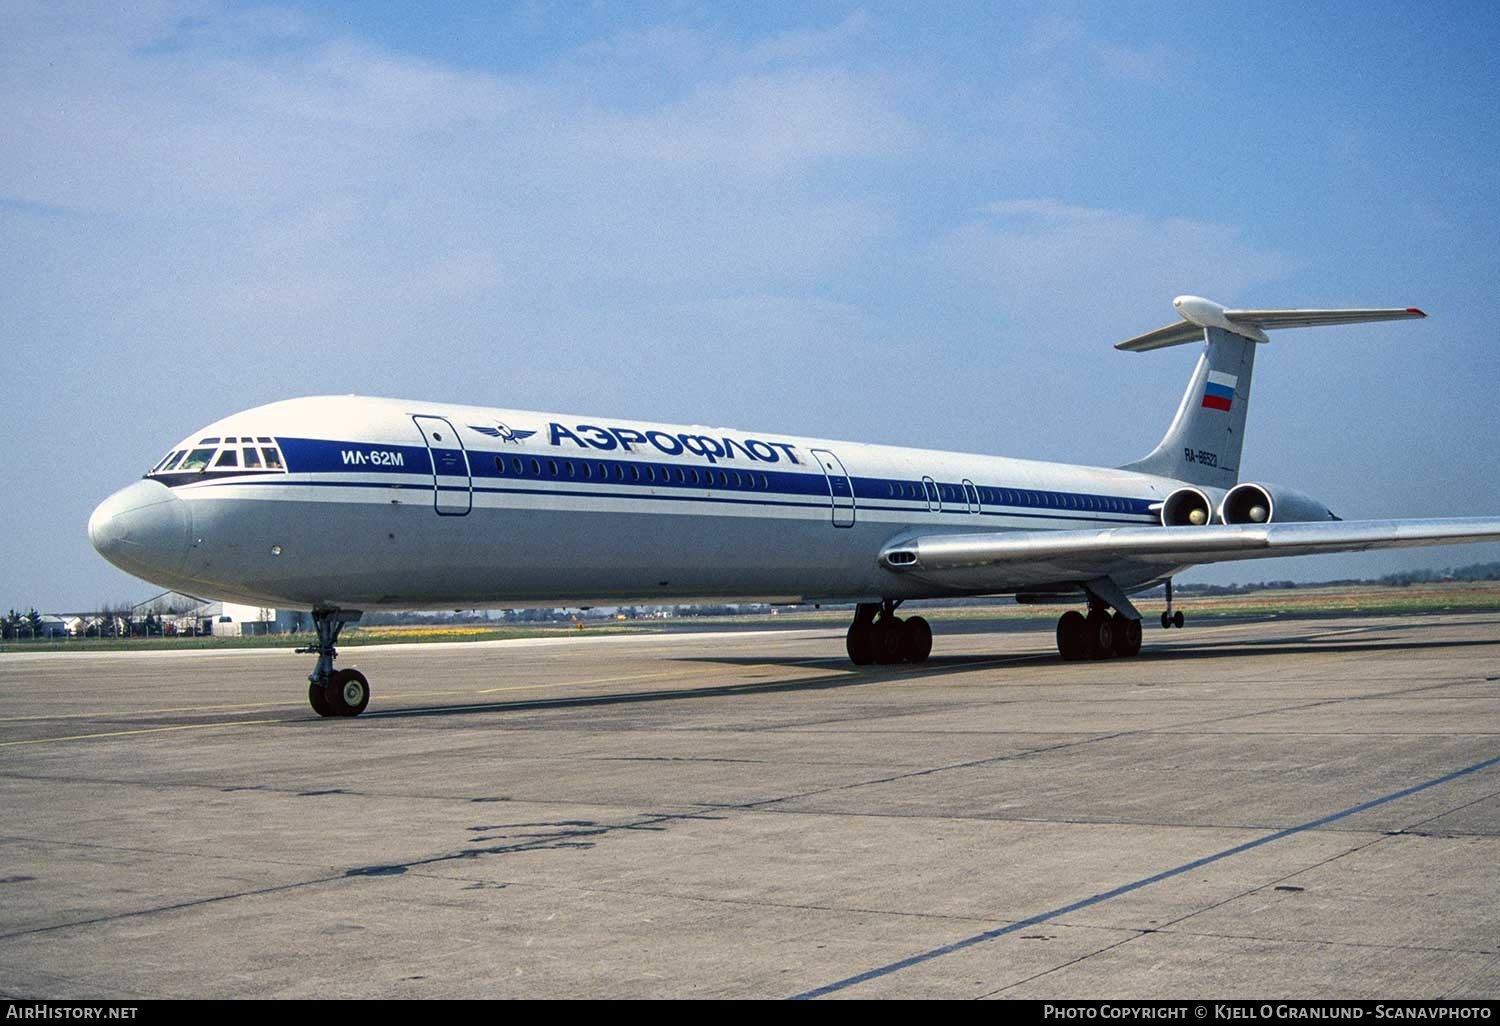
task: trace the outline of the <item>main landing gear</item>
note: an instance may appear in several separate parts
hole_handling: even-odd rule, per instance
[[[324,717],[338,716],[353,717],[363,712],[368,705],[370,690],[367,678],[357,669],[334,670],[334,662],[337,652],[335,644],[345,623],[359,620],[361,611],[326,609],[313,611],[317,645],[296,650],[298,654],[315,654],[319,656],[314,670],[309,676],[309,702],[315,712]]]
[[[1087,615],[1071,609],[1059,619],[1056,631],[1057,648],[1062,658],[1068,661],[1117,657],[1133,657],[1140,652],[1142,644],[1142,624],[1140,615],[1120,588],[1107,576],[1084,585],[1089,611]]]
[[[932,631],[927,621],[919,615],[903,619],[894,615],[901,601],[887,599],[880,603],[862,603],[857,606],[855,618],[846,635],[846,647],[850,660],[859,666],[873,663],[890,664],[902,662],[920,663],[928,659],[932,645]]]
[[[1070,610],[1059,619],[1056,631],[1058,652],[1064,660],[1098,659],[1113,657],[1130,657],[1138,654],[1142,644],[1142,628],[1140,619],[1131,619],[1117,611],[1112,613],[1102,606],[1092,604],[1087,616],[1075,610]]]

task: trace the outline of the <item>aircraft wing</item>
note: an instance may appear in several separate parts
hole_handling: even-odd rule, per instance
[[[1022,531],[978,534],[932,533],[902,538],[887,544],[878,556],[881,565],[892,572],[916,575],[956,587],[1003,591],[1045,582],[1081,582],[1124,571],[1158,569],[1164,572],[1190,565],[1241,560],[1500,540],[1500,517],[1485,517],[1161,527],[1135,527],[1056,531]]]

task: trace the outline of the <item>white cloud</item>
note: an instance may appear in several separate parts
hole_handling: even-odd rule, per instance
[[[769,64],[785,61],[804,61],[830,54],[868,37],[871,28],[868,17],[862,9],[856,9],[831,28],[798,29],[776,34],[756,42],[749,46],[742,55],[744,62],[751,65]]]
[[[1050,199],[1018,198],[990,202],[934,245],[935,258],[944,269],[1006,306],[1022,302],[1045,308],[1121,310],[1147,296],[1153,301],[1185,292],[1232,298],[1255,286],[1290,273],[1294,266],[1288,257],[1249,241],[1234,227],[1175,217],[1153,217],[1137,212],[1089,207]]]

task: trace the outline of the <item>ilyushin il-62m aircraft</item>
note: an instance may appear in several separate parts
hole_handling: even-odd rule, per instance
[[[932,631],[924,617],[896,615],[905,600],[982,594],[1079,603],[1056,623],[1057,651],[1066,660],[1134,656],[1142,646],[1142,618],[1129,596],[1166,582],[1168,606],[1160,625],[1183,626],[1171,604],[1170,579],[1192,564],[1500,539],[1500,517],[1343,521],[1310,496],[1276,485],[1239,481],[1255,351],[1273,329],[1424,317],[1417,309],[1237,310],[1185,295],[1173,301],[1181,321],[1118,344],[1130,353],[1201,341],[1205,345],[1168,432],[1149,455],[1119,468],[1099,468],[715,428],[355,396],[294,398],[227,416],[180,441],[147,474],[101,503],[87,526],[93,546],[114,565],[166,588],[206,597],[312,611],[317,636],[308,700],[320,716],[357,716],[370,700],[370,683],[356,668],[334,668],[339,631],[366,610],[656,603],[683,599],[855,603],[845,646],[854,664],[922,662],[932,649]]]

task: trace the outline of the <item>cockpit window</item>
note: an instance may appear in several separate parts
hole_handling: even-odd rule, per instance
[[[222,444],[212,444],[201,440],[198,447],[178,449],[170,452],[149,472],[147,476],[164,476],[194,472],[241,474],[246,470],[265,472],[285,472],[285,467],[278,447],[273,438],[259,445],[249,444],[252,440],[249,436],[236,436],[226,439]]]
[[[215,448],[199,448],[191,451],[178,469],[184,471],[203,470],[207,467],[215,452]]]

